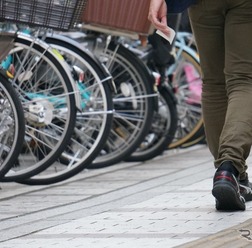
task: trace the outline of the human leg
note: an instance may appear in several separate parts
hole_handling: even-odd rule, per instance
[[[223,160],[232,160],[240,175],[240,180],[245,180],[247,176],[246,172],[247,168],[246,164],[246,160],[249,155],[252,143],[252,112],[251,110],[252,102],[252,36],[251,29],[252,31],[252,2],[249,0],[231,0],[226,14],[225,31],[225,68],[226,84],[228,99],[228,106],[226,115],[226,119],[220,138],[219,154],[215,164],[219,165]]]
[[[200,56],[200,61],[202,72],[203,85],[202,86],[202,109],[205,127],[205,130],[207,142],[214,159],[218,158],[219,139],[224,125],[227,106],[227,99],[224,70],[225,60],[225,48],[224,35],[225,19],[223,13],[223,5],[221,0],[199,0],[198,4],[194,5],[189,9],[189,13],[193,30]],[[218,7],[218,13],[216,10]],[[213,14],[213,9],[215,13]]]
[[[198,4],[190,8],[190,15],[197,43],[200,53],[200,58],[203,74],[202,107],[207,139],[209,148],[215,159],[215,164],[218,168],[224,161],[229,160],[233,161],[234,165],[239,172],[241,181],[246,178],[246,160],[250,152],[250,148],[252,143],[252,113],[248,107],[252,105],[252,49],[249,49],[252,43],[252,35],[250,31],[252,28],[252,18],[251,14],[252,8],[252,2],[248,0],[239,0],[240,4],[233,0],[228,3],[223,1],[211,0],[200,0]]]
[[[200,0],[198,4],[190,8],[190,15],[193,29],[200,54],[201,64],[203,75],[202,106],[205,125],[206,135],[210,150],[215,158],[215,164],[218,169],[214,177],[214,181],[213,194],[216,199],[216,208],[220,210],[245,210],[245,200],[252,200],[252,196],[251,185],[248,180],[246,172],[246,160],[249,154],[252,140],[252,113],[249,109],[252,103],[251,95],[252,91],[252,73],[250,73],[252,66],[252,50],[247,52],[248,47],[252,45],[252,36],[248,34],[252,27],[251,13],[252,5],[249,0],[233,1],[228,2],[213,0]],[[244,35],[243,37],[236,35],[242,31]],[[241,180],[240,185],[237,181],[238,176]],[[242,38],[243,42],[239,42]]]

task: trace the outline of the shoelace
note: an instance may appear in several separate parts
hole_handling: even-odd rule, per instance
[[[252,194],[252,189],[249,187],[245,186],[241,184],[239,184],[240,189],[241,193],[245,191],[246,194]]]

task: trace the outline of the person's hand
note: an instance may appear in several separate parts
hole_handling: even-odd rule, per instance
[[[167,27],[167,6],[165,1],[163,0],[151,0],[150,4],[149,11],[148,19],[151,21],[155,28],[163,32],[164,34],[169,35],[169,30]]]

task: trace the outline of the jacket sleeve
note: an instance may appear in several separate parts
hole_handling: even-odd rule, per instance
[[[166,0],[167,5],[168,9],[168,13],[180,13],[184,11],[186,9],[191,5],[195,3],[196,3],[197,0]]]

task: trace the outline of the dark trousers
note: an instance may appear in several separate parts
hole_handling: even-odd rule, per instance
[[[207,141],[211,152],[215,160],[215,166],[218,167],[224,160],[232,160],[240,175],[240,179],[246,178],[246,160],[250,152],[252,141],[252,0],[198,0],[198,3],[189,8],[189,14],[192,26],[200,56],[200,62],[202,70],[203,85],[202,92],[202,108]]]

